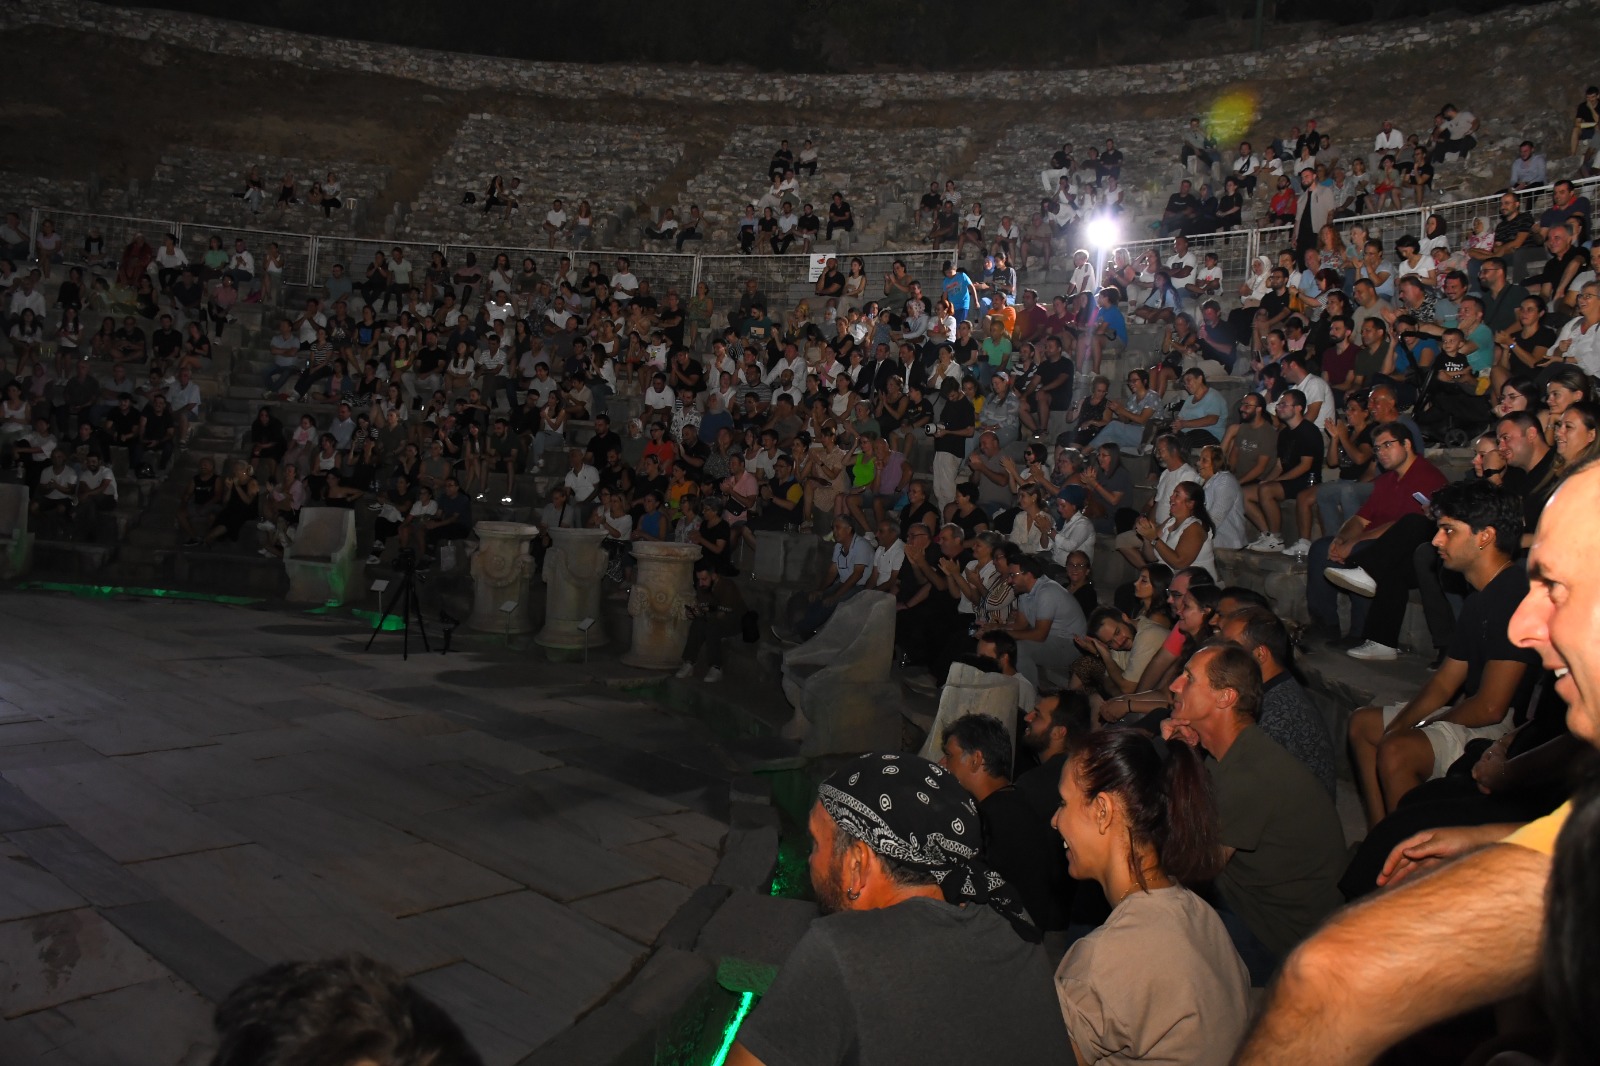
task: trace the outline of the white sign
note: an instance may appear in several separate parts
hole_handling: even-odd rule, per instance
[[[809,271],[808,280],[814,283],[821,277],[825,270],[828,259],[833,257],[827,253],[809,255]]]

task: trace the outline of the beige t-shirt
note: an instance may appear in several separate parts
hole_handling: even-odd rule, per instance
[[[1136,891],[1117,906],[1103,925],[1070,948],[1054,976],[1066,1027],[1080,1055],[1088,1064],[1171,1064],[1175,1066],[1226,1066],[1245,1033],[1248,1014],[1249,975],[1214,908],[1185,888],[1172,887],[1146,892]]]

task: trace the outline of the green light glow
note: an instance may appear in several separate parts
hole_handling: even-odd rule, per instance
[[[710,1066],[724,1066],[733,1045],[737,1038],[738,1030],[754,1004],[755,994],[747,991],[740,994],[739,1005],[726,1026],[722,1043],[717,1053],[710,1062]]]
[[[206,593],[192,592],[184,590],[123,586],[77,584],[54,582],[26,582],[16,586],[20,590],[31,590],[61,592],[89,598],[112,598],[122,596],[133,596],[218,603],[233,605],[252,605],[263,601],[254,598]]]
[[[364,609],[352,609],[351,614],[355,617],[370,624],[375,628],[381,616],[378,612]],[[395,632],[404,629],[404,619],[398,615],[391,614],[383,622],[382,630],[386,632]],[[320,608],[318,612],[326,611],[328,608]]]

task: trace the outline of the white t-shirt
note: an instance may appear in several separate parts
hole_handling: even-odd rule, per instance
[[[176,247],[169,254],[164,246],[156,250],[154,257],[155,262],[162,268],[169,269],[176,269],[189,263],[187,257],[182,249]]]
[[[1181,256],[1174,255],[1169,258],[1166,263],[1169,272],[1175,283],[1183,283],[1191,279],[1198,263],[1194,252],[1188,252]],[[1190,273],[1184,274],[1180,279],[1178,271],[1186,267]]]
[[[1193,466],[1186,463],[1174,470],[1164,469],[1159,476],[1150,518],[1159,526],[1164,524],[1170,516],[1170,496],[1179,482],[1191,482],[1200,483],[1202,479]]]
[[[546,216],[546,222],[557,228],[564,226],[567,220],[567,215],[565,211],[549,210]]]
[[[425,519],[437,516],[438,510],[436,501],[431,499],[424,501],[419,499],[410,506],[409,513],[410,517]]]
[[[1403,148],[1405,141],[1404,137],[1399,130],[1392,129],[1387,133],[1379,131],[1374,140],[1374,152],[1392,152]]]
[[[1293,387],[1304,393],[1307,403],[1305,417],[1320,429],[1322,421],[1336,413],[1331,386],[1320,375],[1308,374],[1301,382]],[[1318,403],[1322,404],[1313,415],[1313,409]]]
[[[619,300],[623,302],[630,300],[637,291],[639,286],[639,282],[636,276],[630,272],[625,272],[614,275],[611,279],[611,285],[614,293]]]
[[[47,467],[40,478],[40,486],[51,485],[46,492],[46,499],[58,500],[71,499],[75,496],[74,489],[79,477],[69,464],[59,472]]]
[[[79,484],[91,490],[97,490],[103,485],[109,486],[104,494],[114,500],[118,498],[118,487],[114,472],[108,467],[103,465],[98,471],[91,471],[86,468],[77,478]]]
[[[1195,284],[1203,286],[1210,282],[1216,282],[1220,288],[1223,276],[1220,266],[1205,266],[1200,268],[1194,280]]]
[[[626,540],[630,537],[633,526],[633,519],[630,513],[625,512],[620,516],[603,515],[600,519],[601,524],[599,528],[609,536],[618,539]]]
[[[644,391],[643,398],[644,407],[654,411],[668,411],[672,409],[676,401],[675,395],[670,388],[664,387],[658,389],[653,387]]]

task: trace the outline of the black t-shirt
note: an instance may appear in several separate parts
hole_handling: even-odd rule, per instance
[[[1285,425],[1279,432],[1277,444],[1278,456],[1285,474],[1307,457],[1311,457],[1313,461],[1310,471],[1297,475],[1302,479],[1317,468],[1317,459],[1323,453],[1321,432],[1307,420],[1302,419],[1298,426],[1292,427]]]
[[[147,410],[144,414],[144,427],[142,436],[143,440],[151,442],[162,442],[170,433],[175,431],[176,425],[171,408],[159,414],[152,410]]]
[[[1556,287],[1560,285],[1570,265],[1576,262],[1577,270],[1572,274],[1574,278],[1583,271],[1587,258],[1586,254],[1578,245],[1572,245],[1563,256],[1551,256],[1546,262],[1542,272],[1538,277],[1530,280],[1539,283],[1544,283]]]
[[[955,618],[960,599],[949,591],[934,587],[930,591],[926,602],[934,613]],[[928,547],[925,558],[930,570],[936,574],[941,574],[940,561],[946,557],[938,544],[934,543]],[[963,549],[953,559],[958,570],[964,570],[973,557],[971,550]]]
[[[120,406],[111,410],[106,417],[106,421],[110,424],[112,432],[119,440],[124,438],[137,430],[141,416],[139,411],[131,407],[125,412],[121,411]]]
[[[1191,194],[1174,193],[1170,196],[1163,213],[1171,215],[1178,214],[1198,213],[1199,207],[1199,202],[1197,197]]]
[[[1289,299],[1287,289],[1282,295],[1270,289],[1262,296],[1259,306],[1262,311],[1266,313],[1269,319],[1275,317],[1289,307]]]
[[[1043,950],[1020,939],[1002,917],[985,905],[957,907],[939,900],[914,898],[887,908],[836,913],[813,922],[740,1032],[740,1042],[761,1061],[806,1066],[849,1063],[855,1066],[966,1066],[980,1062],[1056,1063],[1072,1061],[1070,1045]]]
[[[956,340],[953,345],[955,363],[964,366],[970,366],[977,362],[982,353],[981,345],[976,338],[970,337],[966,341]]]
[[[797,228],[802,232],[816,233],[820,228],[820,219],[813,213],[802,213],[799,217],[797,224]]]
[[[958,396],[946,403],[941,415],[940,425],[947,431],[970,429],[975,427],[976,421],[974,408],[971,401],[962,396]],[[968,438],[948,433],[935,439],[934,448],[936,452],[965,457]]]
[[[605,466],[608,452],[613,449],[621,453],[623,449],[621,438],[615,431],[609,431],[603,434],[596,434],[591,437],[586,446],[592,464],[599,468]]]
[[[1525,530],[1532,531],[1536,528],[1544,506],[1554,488],[1554,481],[1547,480],[1551,469],[1559,457],[1554,449],[1550,449],[1539,463],[1525,473],[1513,468],[1508,468],[1502,483],[1523,497]]]
[[[153,351],[158,357],[167,358],[177,353],[181,347],[183,338],[181,332],[175,329],[158,329],[152,332],[151,341]]]
[[[991,525],[991,518],[982,508],[974,506],[968,514],[963,515],[959,508],[955,509],[950,520],[961,528],[964,540],[972,540],[980,531],[979,526],[987,527]]]
[[[212,502],[216,497],[219,485],[219,478],[214,473],[209,480],[205,479],[197,473],[192,479],[193,487],[191,499],[195,506],[202,507]]]
[[[416,363],[417,373],[424,376],[437,372],[444,366],[447,361],[446,353],[438,347],[422,347],[416,354]]]
[[[1032,802],[1014,786],[1007,786],[992,793],[978,805],[983,834],[983,856],[987,864],[1010,883],[1036,927],[1043,931],[1066,928],[1071,889],[1065,854],[1059,834],[1037,815]]]
[[[1069,407],[1072,396],[1075,369],[1073,363],[1064,357],[1053,358],[1046,357],[1040,365],[1040,389],[1050,397],[1052,407],[1058,409]]]
[[[1489,661],[1519,662],[1527,666],[1510,705],[1520,713],[1524,712],[1533,688],[1540,675],[1540,658],[1534,650],[1517,647],[1508,636],[1508,626],[1512,615],[1530,590],[1525,568],[1512,562],[1483,588],[1468,596],[1463,604],[1447,656],[1467,664],[1467,675],[1462,688],[1463,698],[1477,694],[1485,667]]]
[[[1359,481],[1373,463],[1371,457],[1364,463],[1357,465],[1342,445],[1338,448],[1339,470],[1339,479],[1346,481]],[[1374,426],[1370,423],[1357,434],[1353,443],[1370,447]]]

